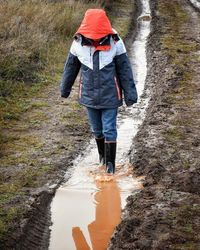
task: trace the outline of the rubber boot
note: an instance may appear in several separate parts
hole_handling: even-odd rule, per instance
[[[116,142],[111,142],[113,143],[105,143],[105,154],[106,168],[106,172],[112,174],[116,173],[115,172],[115,166],[116,150]]]
[[[95,138],[98,150],[99,156],[99,160],[100,164],[105,164],[105,153],[104,140],[105,142],[104,137],[102,138]]]

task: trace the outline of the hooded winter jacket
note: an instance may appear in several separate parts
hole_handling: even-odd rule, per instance
[[[85,106],[98,109],[111,108],[117,108],[123,104],[123,96],[127,107],[137,102],[137,93],[130,64],[123,41],[112,28],[108,19],[104,11],[99,9],[95,10],[92,9],[87,11],[81,25],[76,33],[75,38],[71,46],[69,54],[65,64],[63,76],[61,82],[61,96],[67,98],[70,93],[75,80],[78,74],[81,69],[80,78],[79,99],[79,103]],[[95,41],[92,39],[100,39],[99,41]]]

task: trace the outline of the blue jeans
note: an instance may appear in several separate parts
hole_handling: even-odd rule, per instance
[[[95,138],[98,138],[105,137],[105,141],[110,142],[116,142],[117,136],[117,130],[116,126],[117,114],[118,109],[117,108],[111,109],[95,109],[87,107],[88,115],[88,116],[93,134],[94,134]]]

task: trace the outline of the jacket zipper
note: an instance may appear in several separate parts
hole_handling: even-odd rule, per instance
[[[117,81],[117,79],[118,78],[114,77],[116,89],[117,90],[118,100],[121,100],[121,95],[119,87]]]

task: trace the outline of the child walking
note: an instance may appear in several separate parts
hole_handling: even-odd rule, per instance
[[[126,49],[122,40],[114,29],[112,29],[110,22],[104,10],[100,9],[89,9],[86,12],[83,20],[75,35],[74,40],[71,46],[69,54],[65,64],[64,71],[61,82],[61,97],[67,98],[70,94],[74,82],[80,70],[81,72],[79,94],[79,103],[86,107],[90,124],[97,144],[100,162],[106,165],[106,172],[111,174],[115,173],[116,144],[117,140],[117,132],[116,123],[118,107],[122,105],[124,100],[126,105],[130,106],[137,102],[137,92],[133,78],[131,66],[127,56]]]

